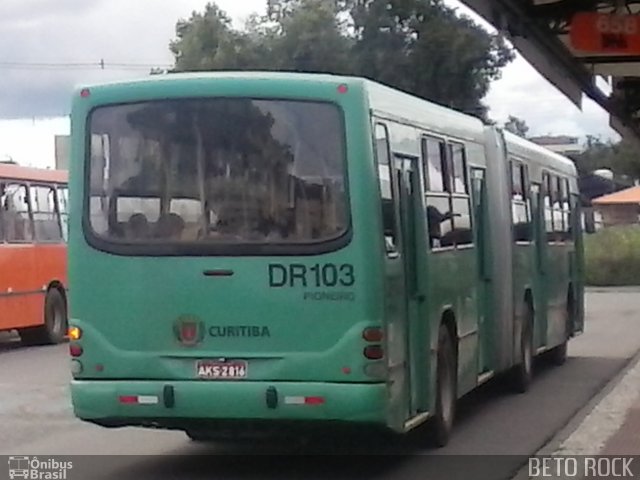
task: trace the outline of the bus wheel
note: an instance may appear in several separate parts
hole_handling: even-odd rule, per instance
[[[20,337],[23,343],[31,345],[56,344],[62,342],[65,338],[67,327],[67,311],[65,302],[60,292],[56,289],[50,289],[46,295],[44,313],[44,324],[38,327],[19,330]]]
[[[444,447],[448,442],[450,438],[454,420],[455,414],[457,395],[457,379],[455,351],[453,340],[449,331],[445,325],[440,325],[437,356],[436,399],[436,407],[434,416],[432,417],[428,426],[429,430],[429,442],[432,447]]]
[[[512,383],[515,391],[519,393],[524,393],[528,390],[532,380],[533,374],[533,362],[534,358],[533,349],[533,311],[530,305],[528,305],[526,315],[521,332],[520,345],[520,356],[518,365],[514,366]]]

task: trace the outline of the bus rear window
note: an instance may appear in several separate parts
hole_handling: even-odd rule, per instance
[[[345,233],[349,225],[345,174],[346,168],[343,123],[340,110],[335,105],[317,102],[220,98],[222,99],[169,100],[99,107],[90,116],[90,180],[87,218],[93,235],[109,243],[151,247],[164,244],[195,245],[279,244],[283,245],[312,244],[337,239]]]

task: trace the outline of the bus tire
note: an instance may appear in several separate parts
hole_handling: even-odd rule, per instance
[[[514,390],[518,393],[524,393],[528,391],[533,377],[533,362],[534,358],[533,347],[533,317],[534,319],[533,309],[528,301],[527,303],[526,314],[522,327],[520,337],[520,357],[518,363],[514,368],[512,374],[512,385]]]
[[[457,399],[457,366],[454,343],[450,331],[443,323],[439,329],[437,357],[436,390],[435,412],[428,425],[429,445],[436,448],[443,447],[449,442],[454,422]]]
[[[57,289],[53,288],[48,291],[45,299],[44,314],[44,324],[38,327],[23,329],[19,331],[22,342],[29,345],[40,345],[61,343],[65,339],[67,327],[67,310],[65,301],[61,294]]]

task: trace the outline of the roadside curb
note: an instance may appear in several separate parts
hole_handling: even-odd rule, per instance
[[[590,456],[598,455],[606,443],[618,430],[623,424],[628,410],[640,396],[640,392],[638,388],[640,376],[640,350],[630,357],[618,373],[610,380],[604,386],[590,401],[577,411],[565,425],[531,457],[557,456],[561,457]],[[510,480],[525,480],[538,477],[530,477],[528,465],[524,465]],[[593,428],[593,424],[598,422],[609,423],[609,428],[603,433],[597,428]],[[623,401],[615,401],[622,393],[627,395]],[[626,394],[624,390],[635,389],[635,394]],[[579,479],[584,476],[579,474],[570,478]],[[582,440],[588,435],[588,441]],[[613,420],[619,420],[617,425]]]
[[[585,292],[592,293],[610,293],[614,292],[619,293],[640,293],[640,285],[636,286],[585,286]]]

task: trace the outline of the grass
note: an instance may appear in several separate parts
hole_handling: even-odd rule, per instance
[[[603,229],[594,234],[586,235],[584,243],[585,251],[585,269],[587,285],[596,286],[625,286],[640,285],[640,226],[621,226]]]

